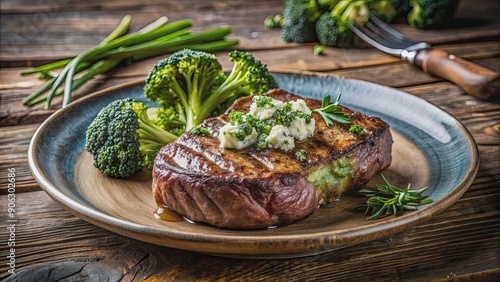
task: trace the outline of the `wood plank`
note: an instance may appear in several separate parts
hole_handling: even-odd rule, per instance
[[[220,279],[276,279],[276,275],[285,280],[293,278],[324,279],[362,279],[368,275],[375,280],[396,279],[408,281],[415,280],[429,280],[470,273],[481,275],[483,270],[498,268],[499,255],[500,217],[498,206],[499,191],[497,182],[489,182],[487,192],[478,197],[473,195],[476,184],[456,203],[439,215],[415,227],[383,239],[338,250],[321,255],[284,260],[266,260],[228,259],[161,247],[133,240],[105,231],[72,216],[58,205],[52,202],[43,191],[18,194],[16,218],[19,222],[16,237],[16,269],[21,280],[52,272],[69,271],[72,279],[80,279],[88,275],[103,275],[112,279],[119,277],[128,281],[169,277],[173,280]],[[2,265],[0,279],[6,276],[6,266]],[[0,229],[0,236],[6,237],[8,230]],[[3,194],[0,198],[3,206],[7,198]],[[5,252],[6,246],[1,244],[0,249]],[[487,277],[495,277],[496,273],[490,273]],[[42,258],[45,263],[36,265]],[[414,263],[420,256],[419,265]]]
[[[4,20],[0,32],[0,66],[23,66],[74,56],[97,44],[117,25],[121,17],[128,13],[134,15],[132,30],[136,30],[161,15],[168,15],[172,21],[188,18],[195,20],[194,32],[223,25],[230,25],[233,29],[232,38],[238,38],[241,42],[240,48],[247,50],[290,47],[296,45],[283,42],[280,38],[279,29],[267,29],[262,25],[266,16],[280,13],[282,1],[251,1],[221,1],[209,7],[202,3],[198,4],[188,1],[183,4],[166,4],[157,2],[139,7],[134,3],[126,1],[112,7],[97,1],[79,2],[61,6],[49,4],[39,6],[44,13],[37,17],[32,17],[29,13],[38,6],[19,5],[10,1],[1,6]],[[470,0],[457,12],[462,19],[468,18],[477,19],[477,15],[481,15],[482,22],[464,21],[466,25],[447,29],[425,30],[418,30],[407,25],[395,25],[402,33],[416,40],[425,40],[433,44],[441,45],[448,42],[472,41],[487,38],[497,39],[500,34],[496,2],[491,0],[481,5],[472,5]],[[32,9],[23,11],[28,14],[19,14],[24,9]],[[75,14],[70,11],[81,11]],[[95,17],[100,18],[96,22]]]
[[[239,9],[245,6],[250,6],[257,9],[276,7],[281,8],[282,0],[252,1],[251,6],[247,1],[237,0],[223,0],[212,2],[194,0],[174,1],[152,0],[144,0],[139,3],[133,0],[129,0],[111,1],[105,2],[97,0],[82,1],[49,1],[25,0],[21,2],[14,0],[4,0],[2,3],[2,13],[9,14],[15,14],[26,13],[31,14],[40,12],[57,11],[61,12],[70,11],[84,11],[107,10],[129,10],[148,11],[161,9],[174,12],[189,10],[199,12],[197,11],[212,10],[210,11],[229,9]]]
[[[317,57],[312,54],[312,44],[286,44],[280,40],[278,29],[266,30],[261,23],[266,16],[280,11],[282,1],[272,0],[165,1],[161,0],[76,1],[2,0],[0,37],[0,206],[7,206],[7,168],[15,167],[16,171],[16,277],[7,275],[8,264],[0,264],[0,281],[80,281],[84,280],[131,281],[316,281],[365,281],[367,276],[376,281],[500,281],[500,131],[500,104],[481,101],[467,95],[455,85],[424,73],[394,57],[384,55],[372,48],[343,49],[327,48],[325,56]],[[40,85],[35,76],[20,77],[19,72],[27,66],[77,54],[99,42],[127,12],[134,16],[133,29],[137,29],[157,16],[168,14],[172,20],[191,17],[196,21],[195,31],[228,23],[234,28],[232,36],[241,40],[240,48],[252,51],[274,71],[319,72],[352,78],[356,78],[394,87],[426,100],[455,116],[471,133],[479,148],[480,167],[473,184],[457,202],[438,215],[406,231],[374,241],[315,256],[282,260],[256,260],[224,258],[162,247],[130,239],[104,230],[75,217],[41,191],[28,170],[27,153],[29,141],[39,124],[56,109],[26,108],[20,104],[21,99]],[[500,3],[496,0],[477,1],[461,0],[456,18],[447,29],[418,30],[403,24],[393,24],[396,28],[415,39],[426,40],[453,53],[500,72],[500,17]],[[158,57],[118,69],[98,78],[76,94],[82,95],[117,84],[145,77]],[[0,228],[0,238],[10,237],[8,228]],[[7,254],[10,247],[0,243],[0,253]],[[7,218],[6,209],[0,209],[0,218]],[[231,65],[223,58],[223,66],[227,70]]]
[[[34,179],[28,166],[27,153],[30,140],[38,126],[38,124],[31,124],[29,125],[16,126],[15,128],[9,127],[0,127],[0,150],[2,157],[0,160],[0,194],[6,194],[8,186],[8,179],[6,176],[8,169],[15,168],[16,191],[20,192],[36,190],[40,189]]]
[[[289,49],[285,52],[278,49],[253,51],[254,56],[267,64],[271,71],[278,72],[321,71],[328,74],[364,80],[393,87],[403,87],[441,81],[443,80],[422,72],[417,68],[402,62],[397,58],[386,55],[381,56],[379,51],[372,49],[359,49],[353,50],[328,48],[324,56],[313,56],[311,47],[302,45]],[[0,98],[2,102],[0,106],[0,125],[10,125],[22,123],[37,123],[42,121],[59,106],[55,106],[50,110],[43,110],[42,104],[29,108],[21,104],[22,99],[40,87],[42,81],[38,80],[36,75],[25,76],[21,77],[19,73],[25,68],[10,68],[0,70]],[[98,76],[79,90],[75,91],[75,98],[120,83],[146,77],[156,61],[166,56],[158,56],[132,65],[121,67],[103,76]],[[459,56],[492,68],[496,71],[500,71],[498,54],[500,54],[497,44],[493,42],[464,44],[443,47]],[[227,59],[227,52],[216,53],[225,70],[229,70],[232,65]],[[58,105],[61,99],[56,97],[53,104]],[[398,79],[394,79],[397,75]]]
[[[1,27],[0,55],[2,66],[19,64],[23,59],[30,63],[37,60],[50,60],[74,56],[95,45],[114,29],[122,17],[126,14],[133,15],[133,26],[130,30],[136,30],[162,15],[168,15],[170,22],[183,19],[191,19],[195,22],[192,31],[197,32],[225,25],[231,26],[233,31],[231,37],[240,39],[241,45],[247,48],[264,48],[275,45],[282,47],[288,45],[280,39],[279,29],[266,29],[262,23],[268,14],[280,13],[280,5],[267,1],[260,1],[261,5],[257,2],[252,4],[251,8],[239,5],[235,6],[231,5],[223,8],[215,14],[224,15],[224,18],[215,15],[213,10],[186,10],[171,12],[164,5],[143,13],[132,10],[119,11],[105,10],[74,13],[68,12],[49,12],[42,22],[33,22],[32,16],[16,14],[1,16],[5,18],[6,25]],[[68,25],[72,28],[64,28]],[[96,21],[97,16],[100,20]]]

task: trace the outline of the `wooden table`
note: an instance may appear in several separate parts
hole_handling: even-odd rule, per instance
[[[0,279],[11,281],[82,281],[171,281],[210,280],[283,281],[299,280],[416,281],[444,280],[463,281],[500,281],[500,106],[498,102],[484,102],[467,95],[456,85],[424,73],[409,65],[371,48],[357,49],[326,48],[324,56],[314,56],[310,44],[287,44],[281,41],[278,30],[263,28],[264,17],[281,12],[282,1],[265,0],[255,1],[161,1],[157,0],[141,1],[27,1],[1,0],[0,103],[0,187],[1,211],[0,248],[1,252]],[[231,259],[157,246],[127,238],[104,230],[73,216],[53,201],[39,187],[30,173],[27,160],[27,148],[33,134],[42,121],[57,109],[44,110],[41,106],[28,108],[21,105],[21,100],[43,83],[34,76],[21,77],[19,73],[31,66],[78,54],[96,44],[108,34],[125,14],[132,15],[135,30],[164,14],[172,20],[190,18],[195,21],[194,31],[228,24],[233,27],[232,37],[242,40],[239,48],[252,51],[255,56],[265,62],[272,71],[311,71],[365,80],[397,88],[427,100],[453,115],[464,124],[474,137],[480,151],[480,166],[476,179],[460,200],[438,215],[415,227],[389,237],[315,256],[278,260]],[[481,1],[463,0],[458,8],[456,26],[448,29],[422,31],[400,24],[394,26],[407,35],[427,42],[499,72],[499,5],[497,0]],[[96,79],[82,90],[83,94],[144,77],[159,57],[119,69]],[[10,276],[7,256],[9,252],[8,240],[11,233],[7,227],[8,184],[8,170],[14,168],[15,172],[16,195],[15,266],[16,276]],[[217,54],[224,61],[225,51]]]

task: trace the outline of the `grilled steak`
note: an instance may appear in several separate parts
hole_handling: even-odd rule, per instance
[[[391,147],[393,142],[388,125],[380,119],[364,115],[339,106],[345,113],[350,115],[353,123],[361,125],[364,129],[364,133],[360,135],[349,132],[349,125],[338,125],[328,126],[320,115],[313,113],[316,124],[314,136],[305,142],[297,143],[292,151],[286,152],[274,149],[257,149],[253,147],[243,150],[225,149],[220,147],[220,142],[217,136],[221,127],[227,123],[227,114],[205,120],[202,126],[208,129],[212,136],[200,136],[186,132],[175,141],[163,147],[157,156],[153,170],[153,194],[158,205],[164,205],[196,222],[203,222],[220,227],[235,229],[253,229],[288,224],[301,219],[313,213],[320,205],[331,201],[347,189],[364,184],[377,173],[389,166],[391,162]],[[302,98],[280,89],[270,90],[266,95],[281,101],[290,101]],[[247,112],[252,101],[252,97],[242,97],[228,111],[234,109]],[[308,152],[306,161],[298,161],[294,153],[303,148]],[[321,100],[304,99],[311,109],[321,107]]]

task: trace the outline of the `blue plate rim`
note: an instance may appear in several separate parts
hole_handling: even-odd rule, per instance
[[[253,252],[248,254],[234,253],[228,250],[222,253],[216,253],[189,247],[180,249],[204,252],[212,254],[254,258],[268,258],[295,257],[321,253],[333,250],[345,246],[366,242],[362,237],[375,231],[379,232],[385,236],[396,233],[419,223],[444,210],[460,198],[472,183],[477,173],[479,166],[479,155],[477,146],[471,134],[462,123],[450,114],[424,99],[387,86],[377,84],[370,82],[318,73],[286,73],[280,72],[279,75],[299,75],[337,78],[365,84],[399,91],[403,95],[409,95],[408,99],[415,99],[426,104],[447,115],[458,123],[459,127],[470,146],[472,156],[471,165],[462,181],[448,194],[423,209],[385,220],[383,226],[377,224],[353,228],[346,232],[329,231],[302,235],[298,238],[294,235],[285,235],[265,237],[241,236],[214,236],[210,235],[202,236],[188,232],[173,232],[169,230],[146,226],[111,216],[91,208],[73,199],[62,192],[49,181],[41,171],[36,157],[36,145],[43,131],[56,119],[65,112],[80,106],[90,99],[97,99],[102,95],[129,87],[137,86],[144,82],[144,78],[106,88],[81,98],[65,107],[56,111],[41,124],[32,137],[28,150],[28,161],[31,172],[37,182],[52,199],[60,204],[72,214],[90,223],[113,232],[143,241],[159,244],[157,238],[167,238],[168,244],[160,244],[166,246],[176,248],[175,243],[179,241],[195,241],[206,243],[245,244],[248,240],[265,245],[281,242],[285,240],[308,240],[312,243],[311,248],[286,254],[279,254],[262,250],[257,255]]]

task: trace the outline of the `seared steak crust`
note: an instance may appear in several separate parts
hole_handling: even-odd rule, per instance
[[[340,195],[343,191],[331,188],[327,195],[318,194],[314,185],[307,181],[309,174],[322,165],[331,163],[341,157],[348,157],[354,164],[354,170],[350,179],[350,187],[364,184],[375,174],[388,167],[391,161],[391,151],[392,139],[388,125],[380,119],[367,116],[340,106],[346,114],[351,115],[351,121],[364,127],[364,133],[360,135],[349,133],[349,125],[335,125],[328,127],[319,114],[313,113],[316,124],[314,136],[303,143],[296,143],[295,148],[289,152],[271,149],[258,150],[254,148],[239,150],[220,148],[220,143],[217,137],[219,129],[227,123],[227,114],[205,120],[202,125],[208,129],[212,136],[199,136],[186,132],[175,141],[163,147],[156,158],[153,170],[153,194],[158,205],[165,205],[195,221],[208,223],[216,226],[237,229],[252,229],[287,224],[301,219],[314,212],[320,204],[327,202],[329,198]],[[302,98],[280,89],[274,89],[265,94],[277,100],[288,101]],[[248,112],[252,97],[239,98],[228,111],[234,109]],[[306,161],[298,161],[294,154],[301,149],[305,149],[308,153]],[[321,107],[321,100],[304,99],[311,109]]]

